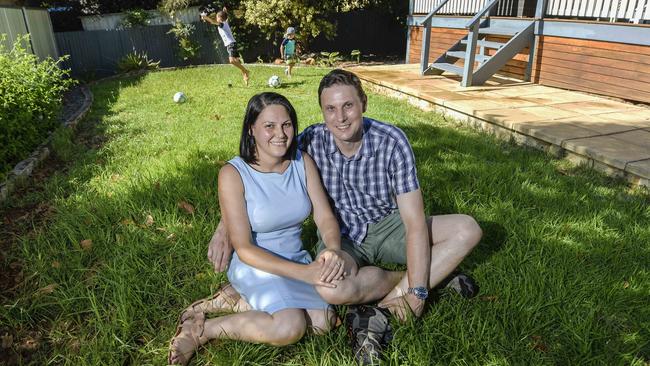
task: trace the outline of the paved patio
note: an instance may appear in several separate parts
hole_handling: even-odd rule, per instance
[[[479,87],[461,88],[457,76],[419,76],[419,64],[402,65],[355,67],[350,69],[363,80],[366,87],[377,92],[404,99],[425,110],[433,110],[504,138],[513,138],[520,143],[536,147],[579,164],[584,164],[614,176],[622,177],[633,183],[650,187],[650,107],[628,103],[599,96],[496,77]]]

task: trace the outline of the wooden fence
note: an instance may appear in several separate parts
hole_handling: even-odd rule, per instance
[[[23,46],[30,52],[34,54],[41,60],[50,57],[57,58],[58,54],[49,15],[46,10],[38,8],[0,7],[0,34],[5,34],[3,45],[7,50],[11,49],[13,44],[18,37],[26,34],[30,34],[30,43]]]
[[[178,42],[171,34],[166,34],[172,26],[166,25],[161,25],[142,27],[123,30],[108,30],[68,32],[54,33],[61,55],[70,55],[69,60],[64,63],[65,67],[70,68],[74,76],[89,79],[110,75],[116,73],[118,62],[131,52],[146,53],[149,59],[160,62],[160,67],[184,66],[190,64],[228,63],[227,53],[215,27],[202,23],[194,23],[195,29],[191,38],[200,45],[199,56],[190,62],[183,61],[179,55]]]

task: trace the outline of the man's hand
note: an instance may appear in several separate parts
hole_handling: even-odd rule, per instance
[[[341,280],[344,278],[346,271],[345,261],[339,250],[325,249],[318,256],[316,262],[321,264],[320,280],[329,283],[334,280]]]
[[[407,320],[409,316],[409,313],[414,315],[416,317],[420,317],[422,314],[424,309],[425,301],[418,298],[412,294],[407,293],[401,296],[396,297],[378,304],[381,307],[387,308],[396,318],[403,322]]]
[[[233,249],[231,244],[227,235],[227,231],[222,223],[220,222],[209,243],[208,253],[207,256],[213,265],[216,272],[221,272],[226,270],[230,261]]]

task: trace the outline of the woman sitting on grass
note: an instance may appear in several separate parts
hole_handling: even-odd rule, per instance
[[[276,93],[268,92],[253,96],[247,106],[240,142],[240,156],[234,158],[220,170],[218,189],[222,218],[235,251],[227,275],[232,286],[242,297],[235,303],[228,303],[228,287],[222,289],[211,298],[198,301],[181,313],[176,333],[170,344],[169,363],[186,365],[200,346],[213,339],[231,339],[282,346],[297,342],[309,327],[319,335],[327,332],[336,324],[336,315],[326,302],[316,292],[314,286],[336,287],[332,282],[344,276],[343,260],[340,256],[340,231],[321,183],[317,168],[311,157],[297,149],[297,116],[293,107],[285,97]],[[300,237],[303,223],[312,210],[315,222],[328,248],[313,263],[308,252],[303,249]],[[236,313],[206,320],[205,313],[227,309]]]

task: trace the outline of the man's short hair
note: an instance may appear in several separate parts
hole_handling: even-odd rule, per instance
[[[321,106],[321,96],[324,89],[336,85],[345,85],[354,86],[363,105],[364,111],[367,103],[367,97],[362,87],[360,79],[353,73],[349,71],[340,69],[334,69],[323,77],[320,83],[318,91],[319,106]]]

